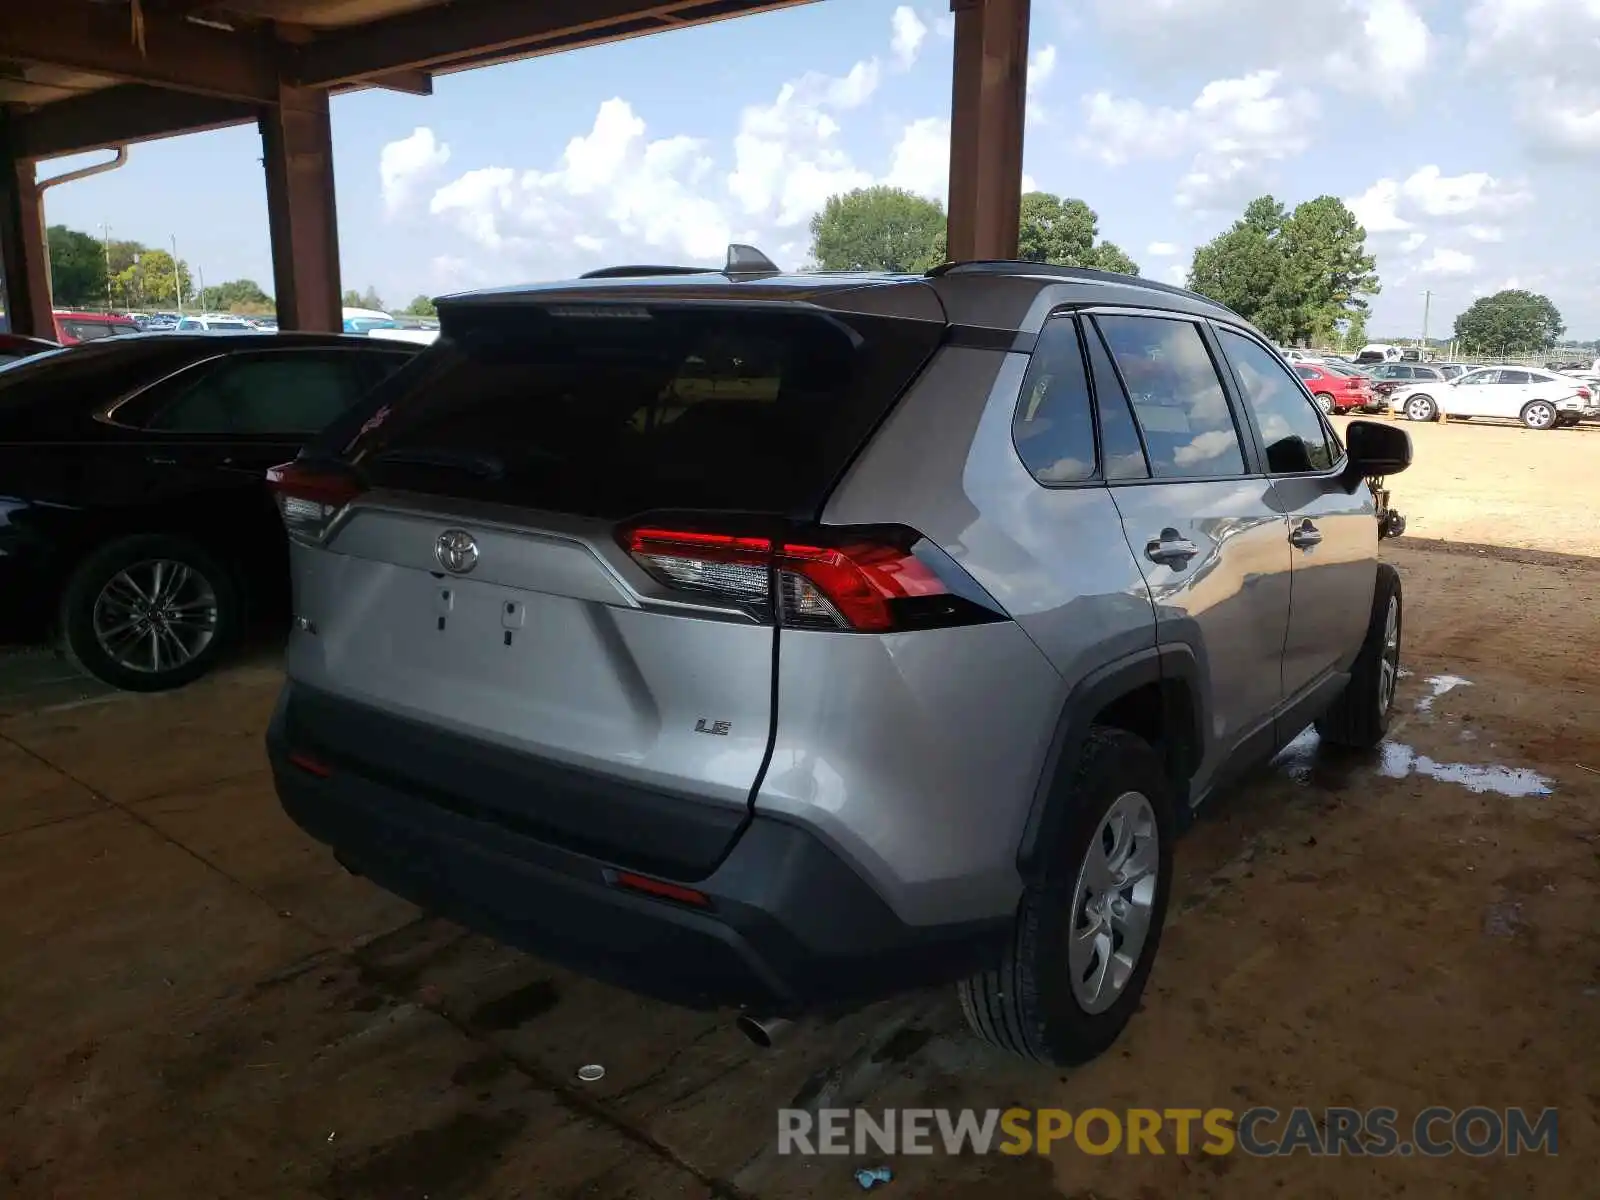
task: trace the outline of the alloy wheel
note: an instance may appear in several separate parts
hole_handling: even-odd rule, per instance
[[[1101,1013],[1117,1000],[1134,974],[1150,932],[1160,854],[1159,833],[1153,808],[1146,795],[1130,791],[1119,796],[1106,812],[1089,843],[1072,895],[1072,916],[1069,924],[1067,957],[1074,999],[1087,1014]]]
[[[1534,402],[1525,409],[1523,418],[1526,425],[1531,428],[1538,429],[1548,428],[1555,422],[1555,412],[1551,406],[1543,402]]]
[[[1379,691],[1378,702],[1380,715],[1387,714],[1393,703],[1399,671],[1399,596],[1390,596],[1385,623],[1384,643],[1380,660]]]
[[[132,564],[115,573],[102,587],[94,603],[92,617],[94,635],[102,651],[117,665],[145,674],[158,674],[184,667],[205,650],[217,633],[220,609],[215,589],[206,577],[187,564],[169,559],[153,559]]]

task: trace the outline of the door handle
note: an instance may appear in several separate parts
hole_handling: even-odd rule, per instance
[[[1321,543],[1323,535],[1310,520],[1306,518],[1301,525],[1292,531],[1289,537],[1290,543],[1298,548],[1307,549]]]
[[[1145,547],[1146,557],[1157,564],[1166,565],[1175,569],[1181,569],[1191,559],[1199,553],[1199,548],[1191,541],[1183,537],[1176,529],[1169,528],[1163,530],[1159,538],[1150,540]]]

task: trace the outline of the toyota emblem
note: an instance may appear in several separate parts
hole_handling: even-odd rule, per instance
[[[461,529],[449,529],[440,534],[435,542],[435,558],[444,569],[454,574],[465,574],[473,570],[478,563],[479,553],[477,542],[471,534]]]

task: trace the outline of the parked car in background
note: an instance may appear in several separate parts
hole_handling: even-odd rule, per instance
[[[1411,441],[1391,423],[1352,421],[1341,442],[1281,356],[1237,315],[1199,296],[1141,279],[1029,263],[950,264],[921,277],[626,271],[549,287],[452,297],[442,306],[445,337],[361,403],[364,428],[325,435],[272,478],[291,541],[296,614],[267,752],[285,811],[350,869],[424,906],[565,966],[683,1004],[743,1009],[745,1027],[951,982],[977,1036],[1040,1063],[1077,1064],[1107,1051],[1140,1006],[1173,884],[1173,840],[1197,806],[1315,722],[1326,744],[1373,749],[1386,736],[1400,664],[1400,576],[1379,558],[1378,500],[1366,480],[1406,469]]]
[[[1445,362],[1445,363],[1430,364],[1440,372],[1447,381],[1452,381],[1477,368],[1471,364],[1453,363]]]
[[[61,344],[49,340],[8,333],[0,333],[0,367],[46,351],[61,349]]]
[[[1326,364],[1294,363],[1293,370],[1304,382],[1319,408],[1327,415],[1371,408],[1377,403],[1370,380],[1356,373],[1343,373]]]
[[[1319,363],[1324,361],[1322,357],[1309,350],[1295,349],[1284,349],[1279,351],[1285,359],[1292,364],[1305,363]]]
[[[120,314],[99,313],[69,310],[57,310],[53,313],[57,339],[63,345],[69,345],[138,333],[139,329],[133,320]]]
[[[274,316],[247,317],[247,323],[257,330],[263,332],[277,332],[279,328],[278,319]]]
[[[1391,362],[1398,362],[1401,358],[1402,353],[1400,349],[1392,345],[1379,343],[1372,343],[1365,346],[1357,355],[1355,361],[1358,365],[1363,364],[1373,364]]]
[[[179,321],[175,331],[182,333],[250,333],[261,332],[243,319],[237,317],[205,315],[201,316],[186,316]]]
[[[1577,424],[1590,415],[1600,416],[1594,390],[1555,372],[1518,368],[1490,367],[1473,370],[1450,382],[1412,384],[1395,391],[1389,401],[1391,409],[1411,420],[1430,421],[1439,417],[1494,418],[1517,420],[1530,429],[1544,430]]]
[[[414,355],[414,348],[329,334],[135,335],[39,355],[0,371],[0,626],[12,637],[35,637],[53,629],[71,657],[92,674],[120,688],[144,691],[175,687],[204,673],[252,615],[276,615],[287,607],[283,529],[263,480],[267,468],[294,456],[302,442],[345,412],[372,386]]]
[[[1371,373],[1374,393],[1380,399],[1385,399],[1394,393],[1396,389],[1418,383],[1445,382],[1446,376],[1439,368],[1429,365],[1389,362],[1373,367]]]

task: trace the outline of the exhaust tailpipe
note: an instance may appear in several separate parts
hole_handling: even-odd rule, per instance
[[[737,1018],[736,1027],[755,1045],[764,1049],[769,1049],[792,1029],[793,1022],[785,1019],[757,1017],[744,1013]]]

